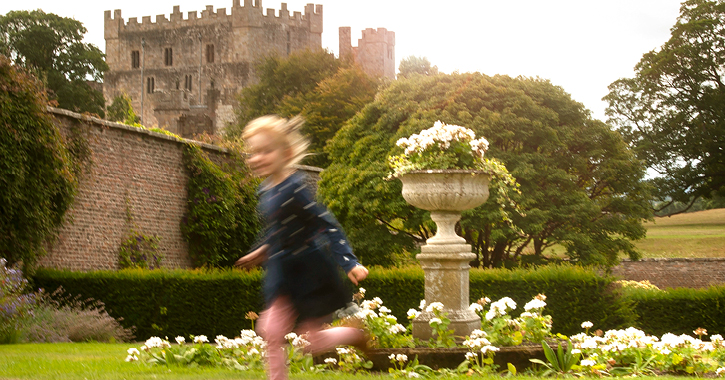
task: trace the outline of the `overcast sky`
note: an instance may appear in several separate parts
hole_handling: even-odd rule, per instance
[[[449,0],[445,1],[357,0],[318,0],[323,6],[324,27],[322,45],[337,54],[338,48],[338,27],[351,26],[354,46],[363,29],[383,27],[396,33],[395,57],[397,61],[412,55],[426,57],[443,72],[480,72],[490,75],[501,74],[545,77],[561,87],[592,111],[594,117],[604,120],[605,103],[600,99],[607,94],[607,86],[617,78],[633,76],[633,67],[646,52],[657,48],[669,39],[669,32],[679,13],[680,0]],[[103,18],[105,10],[121,9],[123,18],[151,16],[153,21],[156,14],[170,14],[174,5],[180,5],[181,12],[200,11],[209,5],[230,11],[233,0],[159,0],[59,1],[37,0],[17,1],[5,0],[0,3],[0,15],[10,10],[39,9],[83,22],[88,30],[86,41],[94,44],[104,51]],[[310,0],[288,0],[288,11],[304,11],[304,6]],[[280,1],[263,0],[262,7],[280,9]]]

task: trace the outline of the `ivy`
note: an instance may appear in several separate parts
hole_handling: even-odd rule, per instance
[[[251,175],[243,159],[238,145],[229,145],[230,154],[220,166],[212,162],[206,153],[197,145],[189,143],[184,148],[184,163],[189,176],[188,187],[187,213],[181,222],[182,233],[189,245],[189,253],[195,267],[207,266],[216,267],[230,266],[248,251],[261,225],[256,209],[256,197],[255,190],[258,183]]]

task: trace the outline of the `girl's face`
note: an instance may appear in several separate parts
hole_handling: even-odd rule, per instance
[[[268,131],[261,131],[247,139],[248,151],[251,155],[247,161],[250,167],[255,174],[261,177],[278,176],[282,174],[289,161],[289,150],[283,148],[274,134]]]

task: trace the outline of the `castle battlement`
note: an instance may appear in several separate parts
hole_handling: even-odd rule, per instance
[[[362,31],[362,38],[358,40],[358,46],[360,46],[364,43],[378,43],[395,44],[395,33],[384,28],[372,29],[374,28],[367,28]]]
[[[322,29],[322,4],[307,4],[304,9],[304,13],[300,11],[294,11],[291,17],[286,3],[282,3],[279,12],[273,8],[267,8],[265,14],[261,5],[261,1],[244,0],[244,6],[237,0],[233,0],[233,5],[229,15],[226,8],[218,8],[215,13],[212,5],[207,5],[205,10],[201,10],[201,17],[198,16],[198,11],[189,11],[186,19],[177,4],[167,19],[166,14],[156,15],[153,22],[151,16],[143,16],[140,24],[137,17],[132,17],[125,22],[119,9],[112,11],[106,10],[104,14],[105,31],[106,38],[112,38],[124,32],[149,31],[185,27],[204,26],[216,23],[230,23],[234,21],[243,20],[241,26],[259,26],[263,23],[287,24],[291,26],[302,26],[308,24],[314,32],[321,33]]]

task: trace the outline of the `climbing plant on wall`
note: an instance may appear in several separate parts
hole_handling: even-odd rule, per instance
[[[184,148],[184,161],[189,177],[188,186],[187,215],[183,218],[181,228],[185,238],[189,245],[189,253],[195,267],[206,266],[219,267],[230,266],[248,251],[260,228],[261,224],[256,212],[256,199],[255,190],[258,183],[251,175],[243,159],[239,146],[233,144],[228,146],[230,154],[227,162],[218,164],[211,161],[207,155],[198,145],[190,143]]]

